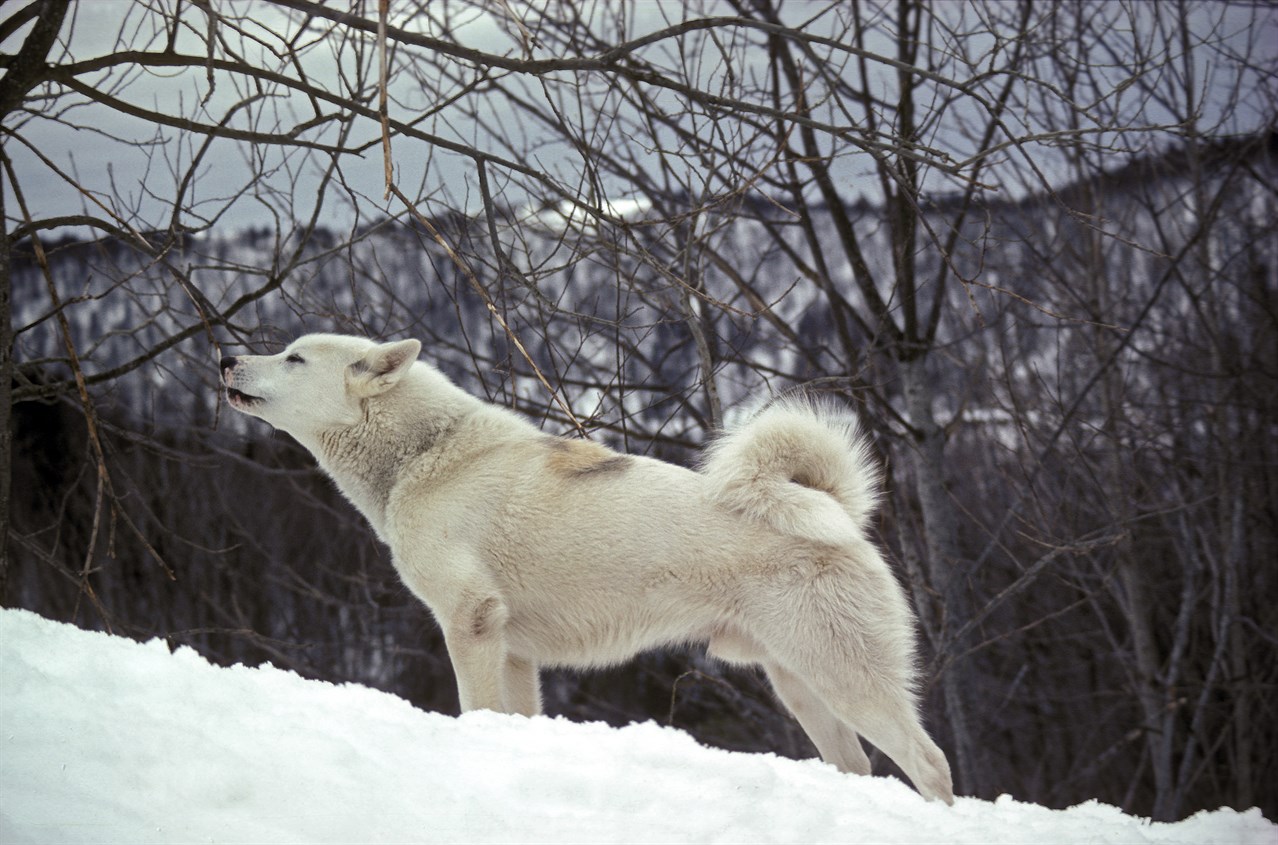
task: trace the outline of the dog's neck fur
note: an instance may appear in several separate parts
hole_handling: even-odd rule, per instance
[[[361,512],[385,542],[386,509],[391,492],[403,471],[414,464],[413,459],[432,451],[463,416],[467,415],[479,404],[478,400],[456,387],[444,376],[423,363],[416,363],[401,381],[385,393],[362,400],[362,418],[357,424],[324,430],[302,440],[341,491]]]

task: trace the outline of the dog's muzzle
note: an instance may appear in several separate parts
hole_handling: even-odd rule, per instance
[[[220,361],[220,366],[222,382],[226,389],[227,398],[230,405],[238,410],[246,410],[262,401],[262,397],[252,395],[232,387],[233,373],[238,361],[234,356],[225,356]]]

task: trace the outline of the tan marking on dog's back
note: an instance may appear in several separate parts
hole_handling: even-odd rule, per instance
[[[552,472],[568,478],[580,478],[584,476],[617,472],[626,469],[632,461],[629,456],[617,453],[601,445],[588,441],[553,437],[548,439],[550,448],[547,458],[547,466]]]

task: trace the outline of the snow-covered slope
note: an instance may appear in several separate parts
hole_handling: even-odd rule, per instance
[[[925,802],[905,784],[893,779],[845,776],[822,764],[706,749],[680,732],[645,723],[618,730],[602,725],[477,713],[457,719],[418,711],[399,698],[365,688],[312,682],[274,668],[217,668],[187,648],[172,653],[161,641],[145,645],[48,621],[26,611],[0,610],[0,843],[99,842],[615,842],[1276,843],[1278,828],[1255,811],[1203,813],[1177,824],[1152,824],[1095,802],[1058,812],[1004,798],[993,803],[961,798],[953,808]]]

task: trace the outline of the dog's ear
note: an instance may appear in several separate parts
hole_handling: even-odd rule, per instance
[[[380,344],[372,349],[361,359],[347,368],[347,385],[352,393],[361,397],[371,397],[385,392],[395,385],[416,361],[421,349],[421,343],[415,339]]]

